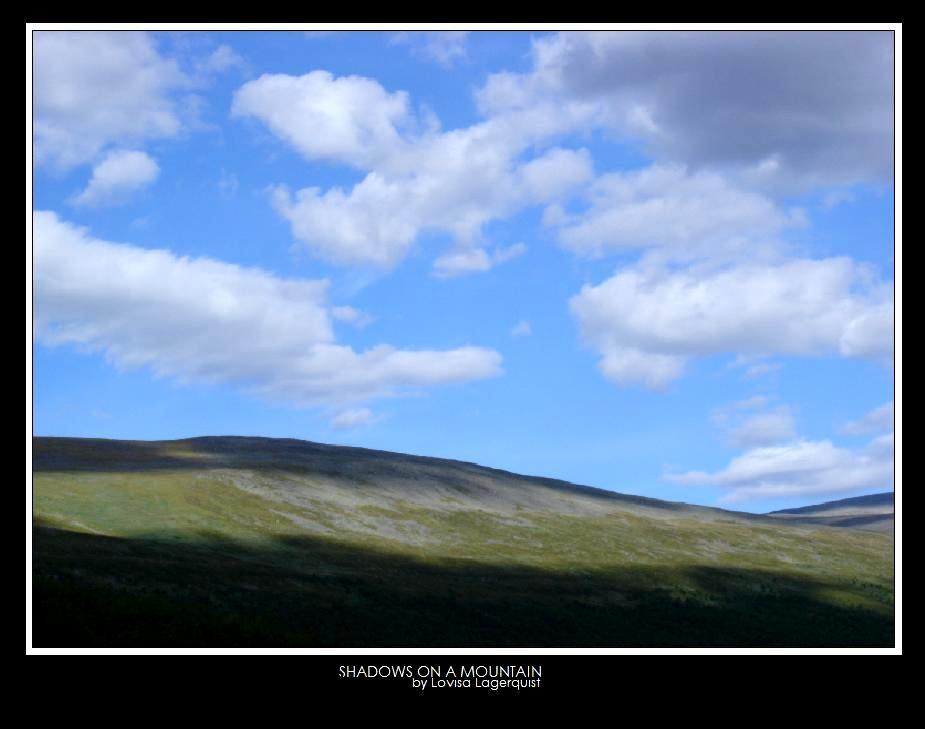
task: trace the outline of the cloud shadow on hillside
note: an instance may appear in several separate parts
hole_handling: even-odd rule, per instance
[[[431,561],[308,537],[287,537],[255,547],[204,533],[198,542],[119,538],[74,532],[38,525],[33,530],[33,638],[35,646],[163,646],[504,647],[889,646],[893,644],[892,596],[876,585],[829,583],[788,574],[748,569],[724,569],[694,564],[677,568],[638,566],[565,573],[514,565],[490,565],[462,560]],[[834,592],[852,599],[833,602]]]

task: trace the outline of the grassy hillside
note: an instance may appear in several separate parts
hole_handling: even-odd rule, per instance
[[[530,478],[460,462],[293,441],[252,438],[202,438],[164,443],[34,438],[33,611],[35,645],[576,646],[893,645],[892,542],[888,534],[783,524],[773,519],[622,495],[546,479]]]

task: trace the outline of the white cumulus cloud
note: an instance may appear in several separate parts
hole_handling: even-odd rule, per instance
[[[86,188],[72,199],[72,203],[79,206],[96,206],[116,203],[124,200],[126,195],[149,185],[157,179],[160,171],[157,162],[145,152],[130,150],[110,151],[94,168]]]
[[[360,353],[335,341],[326,297],[327,281],[283,279],[258,269],[242,267],[206,258],[179,257],[165,250],[152,250],[95,239],[85,230],[60,220],[53,212],[34,212],[35,331],[38,340],[48,345],[73,345],[84,351],[102,352],[117,368],[149,367],[156,375],[187,381],[234,384],[262,396],[299,406],[350,402],[393,395],[420,388],[492,377],[500,373],[500,354],[473,345],[445,351],[401,350],[383,344]]]
[[[409,119],[409,106],[407,94],[403,92],[389,93],[373,80],[359,76],[335,77],[327,71],[317,70],[299,77],[280,74],[266,74],[245,84],[234,94],[231,114],[241,117],[255,117],[309,160],[320,159],[342,161],[361,168],[368,168],[378,163],[386,151],[403,143],[398,128]]]
[[[111,145],[137,144],[141,141],[175,136],[181,131],[182,123],[172,93],[187,86],[188,80],[174,61],[162,57],[148,34],[126,31],[102,32],[80,31],[39,31],[34,34],[33,54],[34,122],[34,158],[36,164],[66,169],[92,161],[102,149]]]
[[[458,249],[485,248],[481,230],[486,223],[510,215],[529,205],[550,203],[588,181],[592,175],[590,155],[585,150],[535,149],[535,145],[572,129],[585,112],[580,105],[540,105],[524,111],[517,111],[460,129],[442,131],[433,114],[412,113],[407,93],[386,91],[376,80],[359,77],[336,77],[325,71],[315,71],[302,76],[266,75],[245,84],[234,94],[233,111],[236,116],[256,118],[310,161],[338,162],[363,170],[366,176],[351,187],[309,187],[294,191],[280,185],[274,189],[272,200],[277,212],[290,223],[293,235],[320,258],[339,264],[366,264],[389,269],[403,259],[423,232],[449,233]],[[491,268],[476,250],[467,251],[469,271]]]
[[[575,253],[592,257],[632,249],[655,249],[674,258],[749,256],[755,257],[772,253],[777,247],[780,231],[803,221],[798,213],[785,212],[766,196],[737,187],[717,173],[703,172],[690,173],[680,165],[655,165],[638,171],[606,174],[596,179],[588,191],[590,207],[579,216],[569,216],[562,220],[559,235],[564,245]]]
[[[728,490],[721,502],[732,503],[762,499],[812,496],[821,498],[875,489],[888,490],[892,485],[893,456],[892,451],[892,434],[872,440],[864,449],[854,450],[837,447],[827,440],[820,441],[796,440],[783,444],[752,449],[731,460],[727,468],[711,473],[696,471],[667,475],[667,479],[678,484],[718,486]]]
[[[681,375],[688,358],[718,354],[825,356],[889,358],[892,352],[892,285],[876,280],[868,270],[846,258],[815,260],[797,259],[775,264],[742,264],[713,269],[673,269],[640,265],[627,267],[597,286],[585,286],[569,303],[586,342],[601,355],[600,367],[605,377],[619,384],[637,383],[660,389]]]

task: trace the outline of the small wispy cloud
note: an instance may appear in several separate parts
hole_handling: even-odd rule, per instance
[[[771,402],[771,398],[765,395],[756,395],[715,409],[711,415],[712,422],[723,432],[726,443],[735,448],[745,450],[751,448],[774,445],[792,440],[797,437],[793,409],[783,404],[772,409],[767,409]]]
[[[848,435],[863,435],[875,433],[880,433],[892,430],[894,417],[894,403],[891,401],[874,409],[859,419],[845,423],[839,431]]]
[[[483,248],[471,247],[458,248],[436,259],[433,266],[433,273],[438,278],[450,278],[475,273],[488,271],[496,266],[507,262],[525,253],[528,247],[522,243],[518,243],[508,247],[497,249],[490,253]]]
[[[218,188],[222,195],[230,197],[234,195],[239,190],[239,181],[237,175],[231,172],[227,172],[224,168],[221,171],[218,183]]]
[[[822,206],[824,210],[831,210],[843,204],[854,202],[856,196],[852,191],[844,189],[836,189],[826,194],[822,202]]]
[[[530,336],[532,333],[532,328],[530,322],[526,320],[521,320],[512,328],[511,333],[512,336],[517,337]]]
[[[345,430],[354,428],[369,424],[375,420],[373,414],[369,409],[363,408],[346,410],[341,412],[331,419],[330,423],[333,428],[339,430]]]
[[[748,417],[731,428],[727,434],[727,440],[734,447],[742,449],[772,445],[791,440],[796,437],[795,423],[794,418],[788,407],[781,407],[771,412],[761,413]]]
[[[222,73],[233,68],[246,68],[247,64],[243,57],[241,56],[229,46],[222,44],[209,55],[197,63],[197,70],[200,74],[204,74],[208,75]]]
[[[407,45],[411,47],[413,53],[433,61],[446,68],[452,67],[456,62],[465,59],[467,55],[467,44],[470,31],[425,31],[411,32],[407,31],[393,34],[390,39],[390,43]]]
[[[363,328],[374,321],[374,317],[368,313],[350,306],[336,306],[331,309],[331,315],[335,320],[350,324],[359,328]]]

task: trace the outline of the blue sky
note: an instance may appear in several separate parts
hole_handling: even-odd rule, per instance
[[[893,311],[892,38],[891,33],[205,32],[142,33],[40,32],[33,36],[33,144],[34,430],[36,434],[154,439],[225,433],[289,437],[453,458],[659,498],[762,511],[889,489],[893,462]]]

